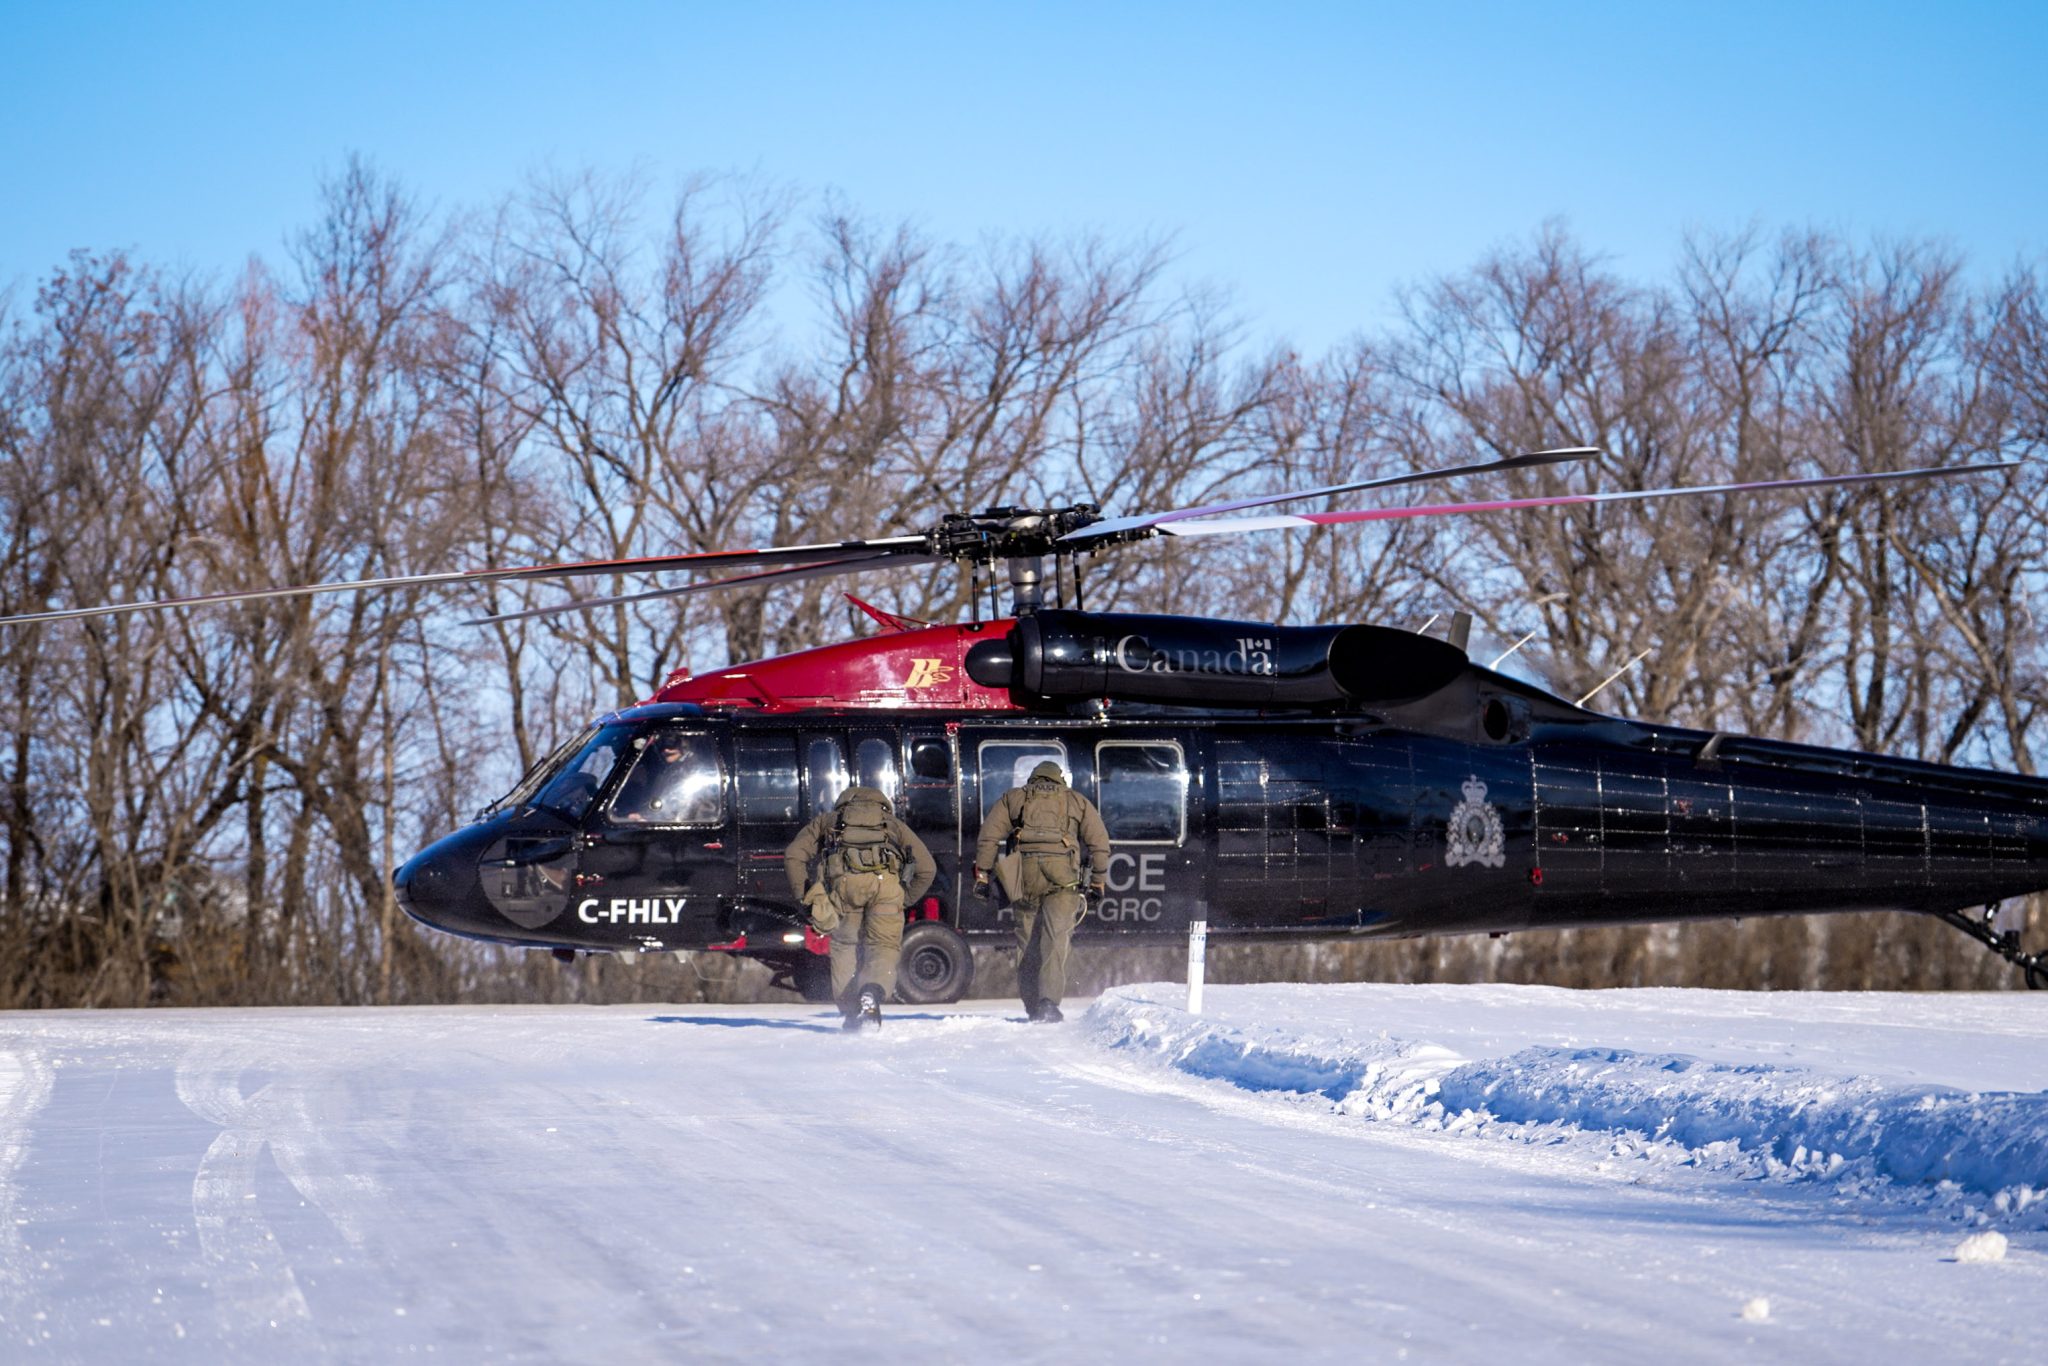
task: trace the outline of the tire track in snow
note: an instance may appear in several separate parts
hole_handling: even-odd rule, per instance
[[[1212,1240],[1205,1224],[1236,1231],[1256,1242],[1276,1218],[1286,1223],[1272,1250],[1291,1256],[1302,1246],[1346,1249],[1341,1273],[1318,1269],[1296,1291],[1291,1308],[1267,1322],[1257,1352],[1353,1360],[1361,1345],[1333,1343],[1316,1331],[1323,1296],[1348,1279],[1367,1284],[1421,1274],[1431,1279],[1445,1304],[1484,1305],[1486,1318],[1521,1324],[1523,1346],[1540,1358],[1570,1359],[1580,1300],[1560,1302],[1548,1287],[1532,1287],[1518,1271],[1529,1241],[1498,1226],[1498,1207],[1464,1192],[1431,1191],[1425,1198],[1380,1174],[1366,1149],[1356,1162],[1301,1158],[1290,1143],[1263,1141],[1260,1130],[1293,1130],[1313,1144],[1345,1127],[1335,1116],[1239,1092],[1219,1092],[1210,1084],[1182,1074],[1139,1072],[1078,1038],[1034,1035],[1025,1047],[1044,1073],[1076,1082],[1083,1092],[1070,1099],[1035,1101],[976,1089],[973,1076],[945,1080],[947,1108],[968,1104],[1000,1118],[995,1128],[1015,1135],[1049,1128],[1062,1136],[1048,1141],[1018,1140],[1019,1148],[1078,1153],[1077,1140],[1101,1140],[1103,1158],[1129,1166],[1128,1181],[1140,1192],[1162,1170],[1201,1195],[1183,1202],[1139,1196],[1127,1205],[1096,1203],[1074,1210],[1059,1232],[1065,1246],[1094,1247],[1093,1257],[1110,1266],[1133,1241],[1200,1246]],[[1633,1252],[1581,1250],[1599,1262],[1603,1314],[1611,1329],[1654,1336],[1664,1313],[1654,1294],[1643,1298],[1618,1285]],[[1169,1102],[1186,1101],[1254,1128],[1194,1136],[1186,1125],[1139,1120],[1099,1105],[1085,1091],[1094,1088]],[[1182,1293],[1229,1291],[1214,1267],[1173,1265],[1148,1269],[1148,1278]],[[1388,1326],[1410,1323],[1425,1356],[1430,1333],[1455,1333],[1457,1325],[1389,1300],[1382,1305]],[[1723,1347],[1674,1347],[1667,1361],[1722,1361]],[[1043,1209],[1024,1214],[1043,1222]]]
[[[54,1067],[32,1048],[0,1050],[0,1286],[17,1287],[27,1282],[26,1254],[17,1214],[21,1193],[16,1176],[26,1159],[30,1143],[30,1121],[48,1103],[54,1088]]]
[[[262,1325],[294,1335],[310,1323],[311,1314],[298,1279],[261,1206],[257,1186],[258,1164],[266,1149],[271,1120],[267,1085],[245,1097],[240,1079],[247,1066],[248,1051],[234,1045],[201,1045],[186,1052],[177,1065],[173,1083],[180,1100],[195,1114],[221,1127],[195,1172],[192,1189],[193,1220],[223,1330],[233,1336]]]
[[[384,1075],[374,1088],[349,1094],[358,1115],[397,1105],[405,1118],[362,1130],[363,1153],[408,1198],[404,1219],[393,1221],[387,1209],[367,1242],[421,1334],[453,1334],[484,1305],[490,1307],[494,1351],[539,1360],[598,1360],[633,1351],[662,1333],[663,1229],[648,1207],[658,1204],[662,1181],[675,1178],[649,1157],[624,1170],[614,1156],[634,1153],[607,1112],[619,1103],[609,1096],[550,1080],[496,1082],[467,1096],[436,1076]],[[609,1190],[606,1220],[565,1219],[552,1182],[581,1170],[583,1191]],[[506,1067],[502,1054],[477,1058],[482,1075]],[[449,1163],[444,1147],[457,1136],[467,1160]],[[526,1274],[537,1262],[548,1267],[544,1279]]]
[[[916,1360],[936,1350],[945,1337],[919,1339],[957,1314],[955,1282],[979,1285],[1016,1279],[1016,1266],[989,1254],[980,1237],[946,1226],[923,1226],[907,1213],[934,1202],[943,1209],[958,1198],[940,1192],[986,1187],[985,1152],[962,1154],[892,1102],[891,1039],[841,1039],[833,1015],[831,1032],[818,1029],[814,1057],[829,1057],[861,1104],[849,1109],[805,1104],[774,1069],[744,1063],[700,1076],[705,1088],[642,1114],[692,1169],[731,1174],[774,1174],[785,1179],[748,1180],[735,1196],[747,1205],[743,1238],[702,1203],[709,1191],[693,1191],[678,1201],[677,1242],[687,1248],[696,1310],[715,1313],[769,1289],[792,1302],[816,1305],[819,1312],[782,1325],[762,1349],[790,1359]],[[1018,1303],[990,1302],[977,1307],[978,1326],[994,1340],[1022,1344],[1047,1328],[1018,1283]],[[898,1342],[896,1354],[848,1353],[846,1342]],[[944,1277],[900,1275],[902,1268],[943,1266]]]
[[[402,1040],[371,1035],[347,1062],[285,1073],[244,1094],[247,1075],[291,1066],[274,1041],[257,1036],[193,1047],[177,1066],[176,1090],[187,1109],[222,1128],[194,1175],[193,1216],[225,1329],[245,1336],[264,1324],[291,1334],[286,1342],[345,1341],[360,1325],[326,1320],[321,1304],[373,1304],[408,1322],[413,1341],[423,1345],[461,1335],[460,1321],[480,1303],[500,1303],[513,1350],[547,1360],[575,1357],[579,1313],[616,1290],[598,1276],[582,1230],[561,1227],[548,1211],[494,1196],[493,1185],[509,1171],[556,1169],[563,1155],[520,1124],[500,1122],[501,1106],[546,1108],[547,1087],[522,1085],[491,1090],[479,1105],[437,1077],[407,1070]],[[261,1186],[266,1159],[345,1244],[348,1253],[329,1262],[305,1227],[280,1229],[266,1213]],[[538,1254],[552,1263],[546,1292],[507,1300],[489,1269],[519,1267]],[[466,1168],[442,1169],[433,1137],[460,1133],[480,1161]],[[423,1263],[422,1254],[438,1244],[447,1258]],[[487,1076],[493,1059],[479,1058],[479,1074]]]

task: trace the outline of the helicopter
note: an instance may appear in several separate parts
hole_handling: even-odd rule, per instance
[[[854,640],[702,673],[677,670],[643,703],[598,717],[532,766],[512,790],[393,870],[397,902],[419,923],[456,936],[553,952],[720,951],[762,960],[780,985],[818,996],[827,944],[790,897],[781,852],[802,826],[853,783],[881,789],[936,855],[937,879],[908,916],[896,994],[909,1004],[950,1003],[972,988],[974,943],[1010,941],[1014,909],[972,895],[974,844],[983,814],[1046,759],[1101,810],[1113,855],[1081,935],[1105,944],[1180,941],[1198,921],[1219,941],[1474,934],[1779,914],[1896,910],[1940,917],[2048,988],[2048,955],[2027,952],[1995,916],[2001,902],[2048,887],[2048,780],[1630,720],[1591,710],[1469,659],[1462,613],[1446,638],[1373,623],[1301,625],[1086,610],[1082,560],[1160,536],[1218,536],[1420,517],[1963,476],[2012,468],[2015,462],[1669,488],[1298,513],[1268,511],[1288,502],[1591,459],[1598,448],[1574,447],[1114,518],[1092,504],[952,513],[920,533],[836,542],[410,575],[26,613],[0,625],[313,594],[633,572],[725,575],[636,593],[579,599],[478,620],[497,621],[886,567],[953,563],[968,570],[976,620],[932,625],[849,598],[879,629]],[[1010,612],[979,615],[999,565],[1007,572]]]

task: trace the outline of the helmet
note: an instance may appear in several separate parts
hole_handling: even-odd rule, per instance
[[[1033,769],[1031,779],[1048,779],[1065,784],[1065,775],[1060,765],[1054,761],[1048,760],[1040,763]]]

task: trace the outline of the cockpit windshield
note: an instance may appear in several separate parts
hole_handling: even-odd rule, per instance
[[[546,809],[571,821],[580,822],[623,755],[631,752],[631,742],[635,728],[627,723],[601,727],[581,738],[582,742],[562,766],[541,770],[546,776],[530,804]]]
[[[578,752],[598,728],[591,724],[533,762],[511,790],[479,811],[477,818],[483,819],[503,810],[516,808],[530,803],[545,781],[556,773],[570,756]]]

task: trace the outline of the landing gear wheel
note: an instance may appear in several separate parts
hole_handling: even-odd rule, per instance
[[[2025,971],[2025,982],[2029,990],[2048,990],[2048,961],[2036,961],[2028,964]]]
[[[897,999],[910,1004],[947,1004],[964,998],[972,983],[974,968],[971,950],[963,937],[954,929],[938,921],[920,921],[910,926],[904,934],[896,990]]]

